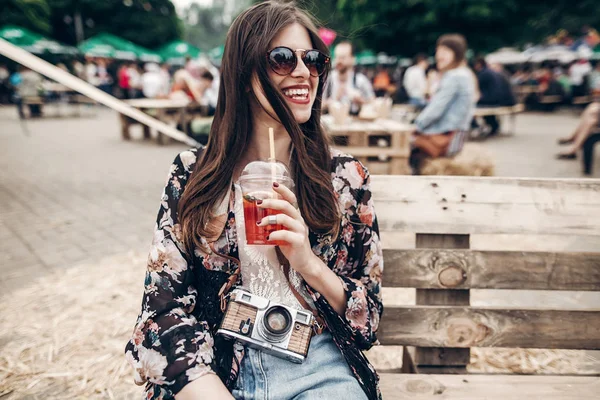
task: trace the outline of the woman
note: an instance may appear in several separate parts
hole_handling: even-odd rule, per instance
[[[469,128],[473,116],[474,108],[475,87],[471,71],[464,64],[467,47],[466,41],[462,35],[454,34],[442,35],[438,40],[436,51],[436,65],[442,76],[440,82],[439,87],[427,106],[415,121],[416,129],[411,157],[411,165],[415,173],[419,173],[420,164],[425,157],[453,156],[460,151],[464,142],[464,137]]]
[[[558,145],[569,145],[568,149],[557,154],[556,158],[560,160],[575,160],[577,157],[577,153],[583,146],[589,136],[594,133],[600,131],[600,102],[594,102],[587,106],[581,116],[579,124],[570,136],[558,139]]]
[[[361,351],[372,347],[382,311],[380,292],[382,253],[370,189],[370,174],[355,158],[330,150],[320,124],[321,99],[329,65],[326,48],[309,18],[289,3],[263,2],[243,12],[231,25],[226,42],[218,103],[207,147],[183,152],[174,160],[162,199],[152,248],[149,258],[142,309],[126,352],[127,358],[136,371],[136,382],[146,385],[146,399],[290,399],[294,398],[363,399],[380,399],[376,373]],[[301,364],[294,364],[254,349],[242,347],[215,334],[223,315],[218,292],[230,278],[239,286],[249,282],[248,271],[255,266],[248,262],[249,247],[238,237],[241,202],[237,177],[248,162],[269,157],[268,127],[274,128],[276,158],[286,160],[295,182],[295,193],[282,186],[273,188],[284,200],[264,200],[261,207],[278,210],[277,221],[288,229],[272,233],[269,239],[287,242],[278,248],[296,275],[294,287],[307,296],[325,322],[325,332],[313,337],[307,359]],[[266,289],[287,284],[278,265],[261,265],[270,268],[260,287]]]

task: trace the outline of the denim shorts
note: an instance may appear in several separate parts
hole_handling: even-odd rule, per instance
[[[231,392],[236,400],[314,400],[318,399],[329,400],[367,400],[366,395],[353,374],[342,354],[333,341],[331,334],[326,331],[320,335],[314,336],[311,341],[308,356],[302,364],[296,364],[252,348],[246,347],[235,389]]]

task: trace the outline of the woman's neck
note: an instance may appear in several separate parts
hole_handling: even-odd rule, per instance
[[[275,143],[275,155],[277,160],[283,163],[290,169],[289,161],[292,141],[288,133],[280,123],[273,120],[267,122],[255,119],[253,123],[253,130],[250,141],[236,168],[234,175],[235,181],[247,163],[258,160],[267,160],[271,157],[270,153],[269,132],[269,128],[273,128]]]

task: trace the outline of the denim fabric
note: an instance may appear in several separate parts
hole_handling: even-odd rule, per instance
[[[342,354],[333,341],[331,334],[327,331],[322,334],[313,337],[310,346],[308,356],[303,364],[296,364],[288,361],[251,348],[246,348],[246,353],[243,359],[235,389],[232,394],[236,400],[314,400],[318,399],[329,400],[367,400],[366,395],[351,371]]]
[[[438,91],[432,98],[427,106],[415,121],[418,131],[423,134],[437,134],[454,131],[468,131],[473,117],[475,88],[473,74],[465,67],[461,67],[450,70],[443,75]]]

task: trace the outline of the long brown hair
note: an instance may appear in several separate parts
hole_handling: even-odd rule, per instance
[[[309,228],[314,232],[338,235],[341,217],[331,179],[331,159],[328,140],[320,125],[322,95],[327,73],[321,76],[310,119],[306,123],[298,124],[279,89],[272,84],[268,75],[266,55],[272,41],[281,30],[294,23],[298,23],[307,28],[313,47],[328,55],[328,48],[319,37],[316,28],[309,16],[292,4],[267,1],[250,7],[236,18],[228,32],[222,63],[222,72],[217,106],[206,149],[196,165],[180,201],[179,214],[186,250],[192,253],[195,248],[202,248],[201,237],[214,237],[217,233],[208,224],[214,217],[214,209],[230,191],[230,183],[236,166],[250,141],[253,125],[250,101],[254,94],[251,88],[252,75],[256,73],[265,95],[283,126],[290,135],[293,146],[291,162],[299,208]]]

